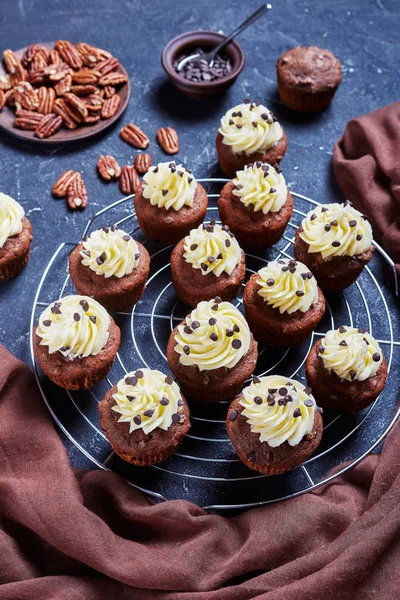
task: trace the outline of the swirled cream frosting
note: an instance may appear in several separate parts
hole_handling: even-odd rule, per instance
[[[318,287],[315,277],[303,263],[290,259],[282,258],[277,260],[268,262],[267,266],[261,269],[258,273],[257,283],[260,287],[257,292],[267,304],[279,310],[281,314],[285,312],[289,314],[299,311],[304,313],[308,311],[310,307],[318,301]]]
[[[71,359],[88,357],[90,355],[97,355],[105,346],[109,337],[110,318],[106,310],[96,301],[89,297],[77,295],[70,295],[52,303],[40,316],[36,333],[41,339],[40,345],[47,346],[49,354],[59,352],[65,357]]]
[[[257,212],[261,211],[265,214],[278,212],[286,202],[287,196],[287,189],[285,180],[282,174],[277,172],[275,168],[265,163],[257,162],[247,166],[242,170],[237,172],[236,177],[233,181],[235,187],[232,192],[240,201],[243,205]]]
[[[242,256],[242,252],[237,240],[230,235],[228,226],[217,225],[214,220],[209,223],[203,223],[197,228],[191,230],[189,234],[184,240],[184,257],[186,262],[192,265],[194,269],[200,269],[203,276],[212,273],[218,277],[224,272],[231,274],[241,260]]]
[[[343,204],[333,203],[319,206],[309,212],[302,222],[303,231],[299,234],[302,240],[309,245],[308,253],[315,253],[320,252],[323,259],[328,260],[335,256],[356,256],[369,249],[372,243],[372,232],[370,224],[362,214],[348,203]]]
[[[80,253],[83,265],[88,267],[98,275],[102,275],[106,278],[115,277],[119,278],[131,274],[138,264],[140,254],[138,246],[136,242],[130,235],[114,226],[97,230],[92,232],[89,237],[82,242],[83,249]]]
[[[363,381],[375,375],[382,363],[383,357],[382,351],[377,342],[364,328],[355,328],[342,326],[338,329],[328,331],[325,336],[320,342],[318,349],[325,368],[330,372],[334,372],[341,380],[352,381],[356,380]]]
[[[314,424],[314,418],[316,406],[316,402],[311,393],[311,389],[305,387],[297,381],[276,375],[259,378],[255,377],[250,385],[244,388],[242,392],[243,396],[239,403],[245,409],[241,412],[247,420],[253,433],[257,433],[261,442],[266,442],[271,447],[277,447],[286,442],[291,446],[295,446],[301,442],[304,436],[311,434]]]
[[[0,193],[0,248],[3,247],[8,238],[19,234],[22,230],[22,220],[24,216],[24,210],[20,204],[11,197],[3,193]]]
[[[174,161],[169,163],[165,162],[150,168],[143,178],[145,185],[142,192],[144,197],[150,201],[150,204],[159,208],[172,209],[178,211],[184,206],[192,206],[197,186],[197,183],[190,170],[186,169],[181,165],[176,165]]]
[[[117,383],[117,392],[112,395],[116,402],[112,409],[121,415],[117,422],[129,422],[129,433],[141,428],[146,435],[157,428],[168,430],[173,423],[180,423],[184,417],[181,413],[184,403],[178,386],[171,376],[167,376],[160,371],[145,368],[129,373]]]
[[[248,325],[244,317],[231,303],[222,301],[218,297],[212,300],[200,302],[194,310],[186,317],[184,325],[179,325],[175,339],[176,343],[175,350],[180,356],[179,360],[184,366],[196,365],[200,371],[217,369],[223,367],[230,369],[234,367],[249,350],[251,335]]]
[[[233,152],[237,154],[242,153],[249,155],[268,150],[278,142],[282,137],[283,132],[281,126],[274,118],[271,112],[264,106],[258,103],[245,102],[230,109],[221,119],[219,131],[223,138],[223,143],[231,147]]]

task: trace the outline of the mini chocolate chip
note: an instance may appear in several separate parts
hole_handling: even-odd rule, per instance
[[[90,251],[83,251],[83,254],[88,257],[91,257],[91,255]]]
[[[97,317],[95,316],[89,316],[89,320],[95,324],[96,324],[97,320]]]
[[[106,259],[106,253],[104,252],[102,252],[96,259],[97,264],[100,265],[104,264],[104,263]]]
[[[247,460],[250,462],[255,462],[256,458],[255,452],[254,451],[250,451],[252,452],[247,453]]]
[[[239,191],[244,188],[243,187],[243,186],[239,184],[238,184],[235,186],[238,191]]]
[[[259,377],[253,375],[252,380],[253,384],[259,384],[261,382],[260,378],[257,378]]]
[[[304,388],[304,393],[308,395],[310,395],[312,392],[312,388],[308,386]]]
[[[238,325],[236,324],[234,324],[233,329],[234,332],[239,333],[240,331],[240,329]]]
[[[183,346],[183,350],[184,354],[189,355],[190,353],[190,349],[188,345],[184,345],[186,346]]]
[[[178,406],[183,406],[185,403],[183,399],[181,398],[180,398],[177,403]]]
[[[144,376],[144,375],[143,371],[139,370],[138,369],[135,373],[135,375],[138,379],[142,379]]]
[[[366,329],[362,327],[361,327],[357,329],[358,333],[363,334],[367,333],[366,332]]]
[[[334,219],[331,223],[331,226],[335,226],[334,227],[338,226],[338,222],[335,220]]]
[[[126,396],[127,400],[132,401],[136,400],[135,399],[135,396],[127,395]]]
[[[158,166],[156,166],[155,168],[154,166],[153,173],[157,173],[159,170]]]
[[[347,346],[347,342],[344,340],[342,340],[339,344],[339,346]]]
[[[295,417],[296,418],[301,416],[302,414],[300,409],[298,408],[296,408],[293,413],[293,417]]]
[[[284,398],[280,398],[278,401],[278,405],[281,406],[286,406],[287,403],[285,399]]]
[[[250,104],[251,102],[249,98],[245,98],[243,101],[244,104]]]
[[[54,314],[60,315],[62,314],[60,308],[61,304],[59,303],[54,303],[54,304],[51,308],[51,312]]]
[[[228,232],[230,231],[230,229],[228,225],[223,225],[222,228],[223,231]]]
[[[339,328],[339,332],[341,333],[345,333],[346,332],[346,328],[344,326],[340,326]]]
[[[184,333],[189,334],[193,333],[193,331],[190,327],[186,325],[185,327],[184,325]]]
[[[214,258],[216,257],[210,256],[206,259],[210,262],[208,263],[212,263],[215,262],[216,259]]]
[[[269,119],[269,115],[267,113],[263,113],[262,112],[261,117],[263,120],[267,120]]]
[[[356,372],[355,372],[352,370],[350,370],[349,373],[352,381],[354,380],[356,376]]]
[[[163,397],[160,402],[161,405],[163,406],[167,406],[169,403],[169,399],[167,397]]]
[[[43,325],[47,327],[51,326],[52,322],[51,320],[44,320],[43,323]]]
[[[204,263],[201,263],[201,268],[204,272],[205,271],[208,269],[208,265]]]
[[[254,399],[254,403],[258,405],[261,405],[263,401],[262,397],[258,396],[255,396]]]
[[[75,322],[79,322],[81,318],[80,314],[78,313],[74,313],[73,318]]]
[[[231,410],[229,413],[229,420],[232,422],[236,421],[236,420],[238,416],[238,411],[234,410]]]
[[[222,253],[219,253],[216,258],[218,259],[216,260],[221,260],[223,257]]]
[[[124,379],[126,385],[135,386],[137,385],[138,381],[137,377],[133,376],[129,376]]]
[[[275,188],[271,187],[269,191],[270,194],[276,193],[277,190]]]
[[[193,180],[193,178],[191,177],[188,178],[188,183],[191,184]]]
[[[213,304],[215,305],[211,306],[211,310],[216,311],[218,311],[218,304]]]
[[[133,420],[136,425],[140,425],[142,421],[141,417],[142,416],[139,415],[135,416]]]
[[[273,406],[275,403],[275,396],[272,394],[268,394],[267,399],[268,405]]]
[[[349,221],[349,226],[351,227],[355,227],[357,225],[357,221],[356,220],[353,220]]]
[[[321,209],[321,212],[325,212],[329,211],[329,208],[328,207],[324,207],[324,205]]]
[[[297,296],[300,297],[304,296],[304,292],[301,290],[297,290],[296,293]]]
[[[216,341],[218,341],[218,335],[215,333],[211,333],[213,334],[209,334],[211,335],[209,336],[211,340],[215,342]]]
[[[271,278],[269,278],[266,282],[269,287],[273,286],[275,284],[275,280]]]
[[[137,260],[138,260],[140,256],[140,253],[135,253],[134,257],[136,261]]]
[[[191,325],[192,329],[194,330],[200,327],[200,325],[199,321],[193,321]]]
[[[362,234],[357,234],[356,239],[358,241],[360,241],[362,238],[363,237]]]
[[[318,347],[318,350],[320,354],[323,354],[325,350],[324,346],[320,344]]]
[[[229,121],[229,125],[233,125],[234,123],[234,122],[231,118]]]
[[[285,272],[289,271],[289,266],[285,265],[286,266],[283,266],[281,270],[283,271],[281,272]]]
[[[286,387],[281,387],[283,388],[279,388],[278,392],[280,396],[286,396],[288,392],[288,391]]]
[[[257,122],[253,121],[252,124],[254,128],[257,128]]]
[[[332,246],[335,247],[340,247],[340,245],[341,245],[339,241],[335,240],[332,242]]]
[[[228,337],[232,337],[234,335],[234,331],[230,329],[227,329],[226,332],[226,336]]]
[[[236,127],[237,129],[241,129],[242,127],[242,125],[241,124],[237,124]]]
[[[151,417],[153,416],[154,412],[153,408],[148,410],[144,411],[143,415],[150,418]]]
[[[286,395],[284,399],[286,403],[288,403],[292,401],[293,400],[291,395]]]
[[[232,339],[232,346],[234,349],[238,349],[242,346],[242,342],[238,339],[234,339],[233,341]]]
[[[268,391],[269,393],[274,394],[279,390],[276,388],[269,388]]]
[[[365,345],[369,345],[369,342],[368,341],[364,336],[363,341],[367,344]]]
[[[372,357],[374,362],[379,362],[381,358],[380,354],[376,352],[377,353],[374,353]]]
[[[172,385],[172,384],[174,380],[174,379],[171,375],[167,375],[165,379],[165,383],[169,384],[167,385]]]
[[[308,407],[312,407],[314,403],[313,402],[310,398],[307,398],[304,402],[304,404]]]
[[[212,326],[216,324],[217,320],[216,319],[212,317],[213,318],[210,318],[208,322],[210,326],[211,325]]]
[[[131,236],[129,235],[124,235],[123,238],[124,241],[129,241],[131,240]]]
[[[192,251],[194,251],[198,248],[198,244],[193,244],[190,246],[190,250]]]
[[[176,424],[180,423],[181,417],[182,416],[177,413],[174,413],[172,416],[172,422]]]
[[[104,232],[107,234],[109,233],[109,228],[107,227],[103,227],[102,230]]]
[[[330,224],[326,224],[324,227],[325,231],[329,232],[331,230],[331,226]]]
[[[310,218],[311,221],[315,220],[317,217],[317,215],[313,213]]]
[[[162,195],[165,196],[168,194],[168,190],[167,189],[163,189],[162,191]]]
[[[114,224],[114,225],[111,226],[111,231],[114,232],[118,230],[118,226]]]

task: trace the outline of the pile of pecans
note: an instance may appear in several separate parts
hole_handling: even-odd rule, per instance
[[[103,119],[109,119],[115,115],[122,101],[116,90],[129,80],[125,74],[118,72],[120,62],[107,51],[84,43],[72,44],[68,41],[58,40],[51,51],[37,44],[29,46],[20,60],[13,51],[8,49],[3,52],[3,59],[7,74],[0,76],[0,111],[6,104],[17,111],[13,126],[25,130],[34,131],[38,138],[47,138],[55,134],[62,126],[72,130],[80,126],[91,125]]]

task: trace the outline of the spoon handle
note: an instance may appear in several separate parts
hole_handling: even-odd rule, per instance
[[[215,55],[229,43],[229,42],[257,20],[266,12],[273,7],[269,4],[263,4],[228,36],[213,50],[213,54]]]

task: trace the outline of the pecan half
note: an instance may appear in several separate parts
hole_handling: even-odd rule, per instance
[[[176,130],[170,127],[166,128],[159,128],[157,134],[157,139],[160,145],[164,151],[168,154],[176,154],[180,149],[178,136]]]
[[[9,49],[7,49],[3,51],[3,58],[7,72],[10,74],[15,74],[19,65],[21,65],[21,62],[13,51]]]
[[[98,71],[104,76],[114,71],[119,67],[119,63],[118,59],[115,58],[111,56],[101,61],[95,65],[96,70]]]
[[[104,75],[98,80],[98,84],[102,86],[108,86],[110,85],[115,86],[120,85],[127,82],[128,78],[125,74],[112,72],[106,75]]]
[[[72,85],[71,88],[71,92],[77,96],[81,97],[86,96],[93,94],[96,90],[96,86],[89,84],[85,85]]]
[[[9,77],[9,75],[0,75],[0,89],[4,91],[11,89],[11,83]]]
[[[47,50],[42,47],[38,47],[36,50],[32,60],[29,67],[31,72],[34,72],[46,68],[48,65],[49,54]]]
[[[6,103],[6,96],[4,91],[0,89],[0,112],[3,109]]]
[[[72,182],[74,178],[79,174],[72,170],[68,170],[62,174],[57,180],[54,185],[52,189],[52,194],[57,197],[61,198],[67,196],[68,187]]]
[[[29,82],[23,81],[18,84],[14,89],[14,97],[15,103],[25,109],[33,111],[37,109],[39,102],[36,90],[35,91]]]
[[[106,99],[107,99],[115,95],[116,91],[115,87],[109,85],[104,87],[104,95]]]
[[[76,129],[77,123],[81,123],[82,119],[80,114],[67,104],[63,98],[57,98],[54,103],[53,108],[53,112],[61,117],[65,126],[69,129]]]
[[[68,74],[56,84],[54,89],[57,95],[58,96],[62,96],[67,93],[71,91],[72,79],[72,75]]]
[[[88,110],[85,104],[82,100],[82,99],[77,96],[74,94],[69,92],[64,95],[64,98],[68,105],[72,107],[74,109],[81,115],[82,119],[82,120],[88,116]]]
[[[40,48],[40,44],[30,44],[26,49],[21,60],[22,65],[26,68],[29,66],[33,59],[37,50]]]
[[[28,74],[26,70],[24,68],[20,62],[16,67],[14,73],[10,73],[9,76],[10,82],[12,86],[18,85],[20,82],[29,80],[28,79]]]
[[[152,159],[150,154],[144,153],[141,153],[137,154],[134,161],[134,165],[137,172],[141,174],[145,174],[148,171],[152,164]]]
[[[101,60],[101,55],[97,48],[85,43],[79,43],[75,46],[81,58],[84,65],[88,67],[92,67]]]
[[[29,73],[28,78],[29,82],[33,85],[35,86],[39,86],[43,84],[47,78],[44,72],[44,70],[40,70],[32,73]]]
[[[121,168],[120,182],[120,186],[121,192],[128,195],[132,194],[136,192],[140,185],[140,179],[138,174],[134,166],[127,165]]]
[[[57,50],[51,50],[49,54],[49,61],[48,59],[49,65],[53,64],[53,65],[62,63],[63,62],[60,55]]]
[[[35,112],[21,109],[16,112],[16,117],[14,120],[13,125],[17,128],[30,131],[35,131],[37,127],[43,118],[42,114]]]
[[[5,96],[6,105],[11,107],[15,107],[14,94],[14,90],[12,87],[11,89],[4,92]]]
[[[102,107],[101,112],[101,117],[104,119],[108,119],[114,116],[118,110],[121,102],[121,99],[119,95],[114,95],[105,100]]]
[[[100,121],[100,114],[94,115],[89,114],[88,117],[85,118],[83,124],[88,125],[96,123]]]
[[[45,115],[51,113],[53,110],[53,106],[56,98],[56,94],[54,88],[48,88],[42,85],[37,92],[38,98],[38,104],[37,111]]]
[[[71,73],[71,69],[70,69],[69,65],[64,62],[58,64],[54,64],[50,65],[43,70],[44,74],[48,77],[50,81],[57,82],[61,80]]]
[[[73,210],[78,208],[83,209],[87,206],[88,202],[88,197],[86,187],[80,173],[76,173],[69,186],[67,190],[67,202],[69,207]]]
[[[105,94],[105,88],[97,88],[95,94],[97,96],[102,99],[104,98]]]
[[[84,68],[72,74],[72,79],[73,83],[81,85],[91,84],[95,84],[100,77],[101,77],[101,73],[87,68]]]
[[[51,113],[44,116],[39,123],[35,131],[35,135],[41,139],[50,137],[56,133],[61,126],[63,122],[62,118],[60,116],[53,113]]]
[[[64,40],[60,40],[56,42],[54,49],[57,50],[63,61],[64,61],[71,67],[76,70],[80,69],[83,65],[82,59],[78,51],[69,41]]]
[[[146,134],[136,125],[130,123],[121,129],[120,134],[121,137],[124,141],[132,146],[142,149],[148,148],[150,141]]]
[[[92,94],[82,99],[90,114],[95,115],[99,114],[102,108],[103,102],[101,98],[94,94]]]
[[[121,174],[121,169],[118,163],[114,157],[109,155],[101,155],[98,160],[97,166],[100,176],[106,181],[110,181],[113,179],[117,179]]]

